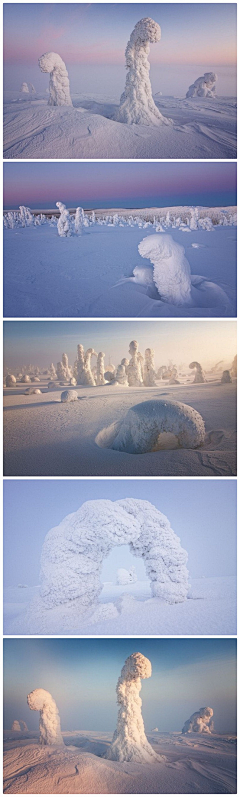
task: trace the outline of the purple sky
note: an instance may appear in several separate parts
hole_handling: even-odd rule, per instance
[[[161,206],[185,204],[214,205],[227,205],[236,203],[236,163],[132,163],[4,163],[4,208],[17,207],[22,203],[34,207],[53,207],[58,199],[67,203],[82,203],[85,207],[93,201],[103,207],[106,202],[117,201],[146,204],[155,202]]]

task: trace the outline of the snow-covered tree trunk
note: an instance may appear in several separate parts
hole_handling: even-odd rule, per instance
[[[154,350],[149,348],[148,347],[145,351],[145,357],[143,373],[143,379],[144,385],[149,387],[154,386],[156,386],[156,377],[154,361]]]
[[[72,102],[70,94],[70,90],[68,74],[65,64],[61,57],[57,53],[49,52],[40,57],[38,63],[42,72],[50,73],[49,88],[49,96],[48,105],[53,106],[72,106]]]
[[[60,719],[58,709],[55,701],[49,692],[41,688],[37,688],[27,695],[27,701],[30,709],[35,710],[40,712],[39,728],[40,730],[40,744],[50,746],[61,746],[64,744],[61,732]]]
[[[150,18],[142,18],[135,26],[132,32],[125,52],[127,73],[125,89],[120,99],[120,105],[114,117],[115,121],[130,124],[155,125],[164,123],[168,124],[170,120],[163,117],[155,104],[153,99],[150,79],[149,74],[150,66],[148,58],[150,50],[150,43],[154,43],[159,41],[161,37],[161,30],[159,25]]]
[[[214,728],[214,724],[212,719],[213,715],[213,709],[209,707],[203,707],[193,714],[191,716],[188,721],[186,721],[183,727],[182,732],[184,734],[193,732],[201,734],[205,733],[209,734],[213,732]]]
[[[97,386],[102,385],[104,385],[106,382],[104,375],[105,371],[104,362],[105,355],[102,351],[98,353],[97,362],[97,371],[96,384]]]
[[[162,300],[174,305],[192,305],[191,286],[191,273],[190,266],[185,256],[185,252],[184,247],[173,240],[172,236],[164,234],[154,234],[143,239],[140,243],[138,247],[139,252],[142,257],[148,258],[153,265],[153,279],[158,291],[159,295]]]
[[[142,386],[143,382],[142,377],[141,361],[139,359],[138,342],[134,340],[129,343],[129,353],[131,356],[129,364],[126,368],[128,378],[128,382],[129,386]]]
[[[142,653],[133,653],[127,658],[123,667],[116,687],[117,697],[117,701],[119,705],[117,727],[114,733],[112,742],[105,755],[106,758],[117,761],[126,761],[142,763],[152,763],[155,761],[164,761],[164,757],[158,755],[154,750],[148,741],[145,732],[141,709],[142,701],[140,697],[141,683],[141,679],[150,678],[152,673],[151,662]]]

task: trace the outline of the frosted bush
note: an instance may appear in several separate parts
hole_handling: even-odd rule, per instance
[[[131,355],[129,363],[126,369],[128,380],[129,386],[142,386],[143,382],[142,376],[141,361],[139,357],[138,347],[138,343],[135,339],[129,343],[129,354]]]
[[[182,732],[184,734],[192,732],[197,733],[205,733],[210,734],[214,729],[214,724],[212,719],[213,715],[213,709],[209,707],[204,707],[199,709],[199,711],[193,713],[188,721],[186,721],[183,727]]]
[[[145,357],[143,373],[143,379],[144,385],[148,387],[155,386],[156,386],[156,377],[154,361],[154,351],[153,349],[147,348],[145,351]]]
[[[31,213],[30,208],[23,206],[19,206],[19,221],[22,227],[25,227],[30,226],[33,224],[34,218],[32,214]]]
[[[231,383],[232,381],[231,375],[229,370],[224,370],[222,374],[221,381],[222,384],[227,383]]]
[[[74,225],[75,233],[79,235],[81,234],[83,229],[84,223],[84,212],[83,208],[79,207],[76,210],[74,222]]]
[[[153,265],[153,279],[161,299],[175,305],[188,305],[192,304],[191,289],[191,273],[190,266],[185,256],[185,251],[184,247],[174,241],[171,235],[156,234],[143,239],[140,243],[138,247],[139,252],[142,257],[148,258]]]
[[[115,374],[111,371],[107,370],[104,374],[104,377],[107,382],[115,382]]]
[[[58,233],[60,237],[69,237],[71,234],[72,227],[71,222],[71,220],[69,212],[64,204],[60,202],[56,202],[56,206],[57,206],[60,212],[60,214],[59,218],[57,222],[57,227]]]
[[[6,387],[15,387],[16,385],[16,378],[13,374],[9,374],[9,372],[6,377]]]
[[[198,227],[201,229],[208,231],[210,231],[214,230],[214,227],[212,221],[210,217],[206,217],[198,220]]]
[[[186,98],[195,97],[215,97],[216,87],[216,82],[218,77],[215,73],[211,72],[208,73],[204,73],[204,75],[195,80],[195,81],[189,88],[186,95]]]
[[[118,761],[127,761],[141,763],[152,763],[155,761],[164,761],[165,757],[157,754],[148,741],[145,734],[144,724],[141,711],[142,701],[140,697],[141,683],[141,679],[150,678],[152,673],[151,662],[142,653],[134,653],[127,658],[123,667],[116,687],[117,699],[119,706],[117,726],[113,736],[112,742],[105,755],[107,759]]]
[[[24,374],[21,379],[21,381],[20,379],[21,383],[30,383],[30,376],[26,374]]]
[[[58,54],[53,52],[49,52],[40,57],[38,63],[42,72],[50,73],[48,106],[72,106],[72,99],[71,101],[68,73],[64,62]]]
[[[127,370],[126,370],[129,364],[129,363],[128,359],[124,358],[123,358],[120,364],[118,365],[116,373],[116,382],[124,386],[128,386],[128,381]]]
[[[29,94],[29,90],[27,82],[23,82],[21,86],[20,91],[22,93]]]
[[[61,402],[65,403],[72,402],[78,400],[78,395],[77,391],[71,390],[69,391],[65,391],[61,393]]]
[[[12,724],[11,731],[16,732],[21,732],[21,727],[19,721],[15,720],[14,720]]]
[[[39,726],[40,734],[40,745],[49,746],[61,746],[64,744],[61,732],[60,719],[58,709],[55,701],[50,693],[44,689],[40,688],[37,688],[27,695],[27,702],[30,709],[40,712]]]
[[[71,377],[69,383],[71,386],[75,386],[77,385],[77,381],[75,377]]]
[[[120,99],[120,105],[114,117],[116,121],[128,124],[154,125],[164,123],[168,124],[170,120],[164,118],[153,101],[152,92],[149,74],[150,66],[148,58],[150,50],[150,43],[155,43],[159,41],[161,37],[161,28],[155,21],[150,18],[142,18],[135,26],[132,32],[125,51],[127,72],[125,89]]]
[[[177,378],[177,368],[174,366],[172,369],[171,375],[169,380],[169,384],[172,385],[180,384],[178,379]]]
[[[179,402],[163,399],[143,402],[129,409],[123,420],[112,424],[99,432],[96,438],[96,442],[99,447],[107,448],[132,454],[142,454],[153,451],[178,447],[194,449],[203,444],[205,435],[205,429],[204,422],[200,414],[190,406]]]
[[[104,361],[105,355],[103,352],[99,352],[97,358],[97,369],[96,384],[97,386],[102,385],[104,385],[106,381],[104,375],[105,370],[104,365]]]
[[[63,353],[62,356],[62,363],[64,370],[66,379],[69,381],[72,375],[72,370],[68,362],[68,357],[66,353]]]
[[[51,380],[53,380],[57,379],[57,375],[55,367],[53,363],[51,363],[49,371],[50,371]]]
[[[189,368],[195,370],[195,374],[194,378],[193,383],[204,383],[205,381],[205,379],[202,367],[197,361],[194,361],[189,364]]]

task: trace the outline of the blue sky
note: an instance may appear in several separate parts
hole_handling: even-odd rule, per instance
[[[31,586],[39,583],[40,558],[43,541],[48,530],[59,523],[67,514],[77,510],[85,500],[104,498],[115,500],[127,497],[142,498],[151,502],[168,517],[174,530],[189,554],[188,564],[190,577],[235,575],[236,565],[236,481],[218,480],[135,480],[78,480],[4,480],[4,577],[5,587],[25,583]],[[134,564],[139,578],[146,578],[144,566],[141,559],[134,558],[127,546],[115,547],[109,557],[105,560],[102,573],[102,580],[115,580],[117,567],[129,567]]]
[[[208,705],[213,707],[216,733],[236,732],[236,640],[232,639],[70,639],[4,639],[4,728],[9,729],[14,719],[25,719],[30,729],[37,729],[39,718],[38,714],[29,710],[26,702],[27,694],[35,688],[41,687],[51,692],[57,703],[60,713],[62,729],[69,730],[113,731],[116,723],[117,712],[115,688],[124,661],[132,652],[140,651],[152,661],[152,678],[142,682],[143,715],[147,732],[156,726],[162,731],[179,731],[188,717],[202,706]]]

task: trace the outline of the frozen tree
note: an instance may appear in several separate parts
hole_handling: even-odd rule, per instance
[[[160,450],[180,447],[194,449],[203,444],[205,437],[205,429],[204,422],[200,414],[191,406],[171,400],[162,399],[142,402],[130,408],[122,421],[118,421],[103,429],[99,432],[95,440],[98,446],[132,454],[140,454]]]
[[[77,359],[75,364],[74,375],[77,381],[78,385],[82,384],[83,373],[84,369],[84,349],[82,345],[83,344],[78,344],[77,349]]]
[[[129,345],[129,354],[131,355],[130,359],[129,364],[126,368],[128,378],[128,382],[129,386],[142,386],[143,382],[142,377],[141,363],[139,359],[138,344],[137,340],[132,340]]]
[[[15,720],[14,720],[12,724],[11,731],[16,732],[21,732],[21,727],[19,721]]]
[[[72,370],[68,362],[68,357],[66,353],[63,353],[62,356],[62,362],[65,373],[66,380],[67,378],[69,381],[72,375]]]
[[[6,377],[6,387],[15,387],[16,385],[16,378],[13,374],[9,374],[9,372]]]
[[[235,356],[232,363],[231,370],[231,374],[233,377],[237,377],[237,355],[235,355]]]
[[[19,221],[22,227],[31,226],[33,222],[34,219],[32,214],[31,213],[30,208],[23,206],[19,206]]]
[[[120,384],[124,386],[128,386],[128,379],[127,372],[126,370],[129,364],[129,360],[125,358],[122,358],[121,363],[117,366],[116,377],[116,381]]]
[[[57,224],[58,233],[60,237],[69,237],[71,234],[71,220],[69,212],[64,204],[60,202],[56,202],[56,206],[57,206],[60,212],[60,215]]]
[[[49,90],[49,96],[48,105],[53,106],[72,106],[69,83],[68,73],[64,62],[58,54],[53,52],[49,52],[41,56],[38,61],[41,71],[45,73],[50,73]]]
[[[197,97],[215,97],[216,87],[216,82],[218,77],[215,73],[211,72],[208,73],[204,73],[204,75],[195,80],[195,81],[189,88],[186,95],[186,98]]]
[[[151,662],[142,653],[133,653],[126,660],[119,677],[116,689],[119,708],[118,714],[117,727],[114,733],[111,745],[108,749],[105,755],[106,758],[117,761],[128,761],[142,763],[152,763],[155,761],[165,761],[164,757],[158,755],[149,743],[145,734],[144,724],[141,711],[142,701],[140,697],[141,683],[141,679],[143,679],[151,677],[152,671]]]
[[[227,383],[231,383],[232,381],[231,375],[229,370],[224,370],[222,374],[221,381],[222,384]]]
[[[154,362],[154,350],[149,348],[148,347],[145,351],[145,358],[143,372],[143,381],[145,386],[156,386],[156,376]]]
[[[157,372],[157,379],[164,379],[167,371],[167,367],[164,365],[160,367],[159,368]]]
[[[136,571],[134,566],[129,570],[123,568],[119,568],[117,571],[117,584],[120,585],[126,585],[132,583],[136,583],[137,579]]]
[[[36,93],[36,90],[33,84],[32,83],[28,84],[28,85],[30,89],[30,93],[32,94]]]
[[[184,247],[173,240],[172,236],[164,234],[155,234],[143,239],[140,243],[138,247],[139,252],[142,257],[148,258],[153,265],[153,279],[161,299],[174,305],[188,305],[192,304],[191,289],[191,273],[190,266],[185,256],[185,251]]]
[[[82,207],[78,207],[76,210],[74,222],[74,226],[75,232],[76,234],[81,235],[83,229],[84,223],[84,211]]]
[[[185,722],[182,731],[183,734],[194,732],[195,733],[205,733],[210,734],[214,729],[214,724],[212,719],[213,715],[213,709],[209,707],[203,707],[196,712],[192,714],[189,720]]]
[[[40,688],[37,688],[27,695],[27,701],[29,708],[40,712],[39,728],[40,732],[40,744],[50,746],[61,746],[64,744],[61,732],[60,719],[58,709],[55,701],[50,693],[44,689]]]
[[[23,82],[21,86],[20,91],[22,93],[29,94],[29,88],[27,82]]]
[[[78,400],[78,395],[77,391],[71,390],[69,391],[65,391],[61,393],[61,402],[66,403],[72,402]]]
[[[52,381],[57,379],[57,375],[55,367],[53,363],[51,363],[49,371],[50,373],[51,379]]]
[[[97,370],[96,385],[104,385],[106,382],[104,375],[105,370],[104,367],[104,361],[105,355],[103,352],[99,352],[97,358]]]
[[[114,372],[107,370],[104,374],[104,376],[106,381],[112,383],[110,382],[115,382],[115,377],[116,379]]]
[[[180,384],[178,379],[177,378],[177,370],[176,366],[173,366],[171,374],[169,381],[169,384],[172,385]]]
[[[150,79],[149,74],[150,66],[148,58],[150,50],[150,43],[154,43],[159,41],[161,37],[161,29],[159,25],[150,18],[142,18],[135,26],[132,32],[125,51],[127,72],[125,89],[120,99],[120,105],[114,117],[116,121],[128,124],[157,125],[155,124],[169,123],[169,120],[163,117],[155,104],[153,99]]]
[[[28,731],[28,727],[25,721],[21,720],[20,719],[20,724],[22,732],[23,731]]]
[[[189,224],[191,230],[197,230],[198,228],[198,224],[199,212],[197,207],[191,209],[190,223]]]
[[[189,364],[189,368],[192,370],[193,369],[195,370],[195,374],[194,378],[193,383],[204,383],[205,381],[205,379],[202,367],[199,362],[194,361]]]
[[[24,374],[21,379],[21,381],[20,379],[21,383],[30,383],[30,376],[26,374]]]
[[[77,385],[77,381],[75,377],[71,377],[69,383],[71,386],[75,386]]]
[[[88,348],[83,357],[83,367],[80,373],[81,363],[81,358],[79,364],[79,376],[77,380],[78,385],[79,384],[93,386],[95,386],[95,380],[91,368],[91,359],[93,355],[97,356],[93,348]],[[78,353],[82,358],[83,351]],[[82,381],[78,381],[79,378]]]

